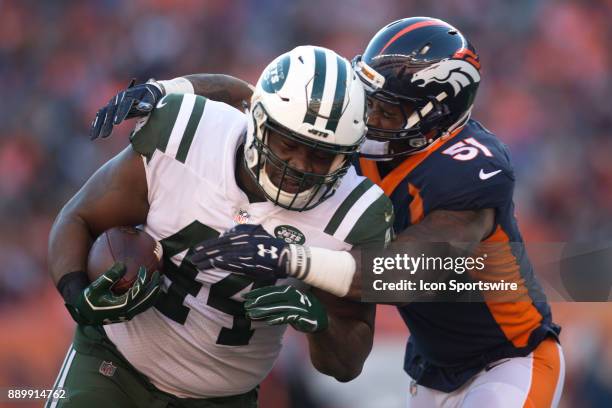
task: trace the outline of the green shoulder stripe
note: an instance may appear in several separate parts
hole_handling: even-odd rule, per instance
[[[365,192],[371,188],[373,184],[370,180],[366,178],[351,192],[337,209],[324,230],[325,234],[334,235],[347,214],[352,207]]]
[[[383,194],[377,199],[366,209],[350,231],[345,240],[349,244],[363,248],[383,249],[391,238],[391,229],[393,222],[394,216],[392,203],[387,196]]]
[[[134,150],[144,156],[149,160],[156,149],[165,151],[173,128],[177,118],[184,96],[179,94],[170,94],[160,100],[156,108],[148,117],[144,125],[137,123],[136,127],[130,136],[130,140]]]
[[[197,127],[203,114],[204,109],[206,101],[206,98],[202,97],[197,97],[193,109],[186,128],[180,143],[176,156],[176,160],[185,163],[189,149],[193,140]]]

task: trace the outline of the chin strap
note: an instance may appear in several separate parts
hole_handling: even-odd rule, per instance
[[[274,198],[278,195],[277,202],[283,205],[292,205],[292,207],[299,208],[305,205],[310,198],[314,187],[308,189],[299,193],[290,193],[282,190],[273,183],[269,177],[265,169],[265,164],[260,172],[259,182],[264,191],[269,197]]]
[[[360,154],[365,155],[369,155],[380,156],[389,154],[389,141],[379,141],[370,139],[366,139],[362,146],[360,150]],[[393,159],[391,158],[383,158],[379,159],[376,159],[376,161],[388,161]]]

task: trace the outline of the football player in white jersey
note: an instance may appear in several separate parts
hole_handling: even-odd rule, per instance
[[[200,273],[189,260],[198,242],[218,236],[237,225],[254,233],[297,244],[309,243],[323,251],[345,251],[357,246],[383,247],[389,239],[393,207],[380,188],[364,177],[358,176],[349,163],[365,137],[365,93],[349,62],[328,49],[303,45],[277,58],[264,70],[251,100],[252,109],[246,114],[226,104],[193,95],[168,94],[156,104],[155,110],[137,123],[129,146],[99,169],[62,210],[52,228],[49,245],[50,273],[78,326],[74,339],[53,388],[66,390],[66,399],[48,400],[49,407],[257,407],[257,387],[270,370],[278,354],[286,324],[307,333],[312,362],[319,371],[346,382],[359,375],[372,344],[374,306],[346,301],[291,279],[261,281],[214,267]],[[162,244],[164,255],[163,275],[142,273],[130,291],[119,297],[110,288],[125,272],[119,263],[90,285],[84,272],[89,249],[94,238],[106,229],[121,225],[143,225],[146,232]],[[251,291],[263,286],[269,288],[275,314],[247,319],[243,304]],[[254,254],[244,254],[245,265],[249,256],[257,255],[273,262],[283,255],[263,246]]]

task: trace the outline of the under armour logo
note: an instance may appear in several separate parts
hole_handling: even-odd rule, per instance
[[[258,244],[257,246],[258,250],[257,254],[261,257],[265,257],[265,254],[270,254],[271,259],[277,259],[278,257],[277,252],[277,248],[275,247],[271,247],[271,249],[266,249],[263,244]]]

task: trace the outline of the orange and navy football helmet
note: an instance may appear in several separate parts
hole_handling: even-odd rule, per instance
[[[389,129],[368,125],[367,140],[360,153],[363,157],[375,159],[387,159],[407,155],[424,149],[440,137],[460,128],[468,121],[480,81],[480,67],[479,58],[474,48],[460,31],[442,20],[426,17],[414,17],[396,21],[382,28],[370,41],[363,54],[353,58],[354,69],[365,86],[368,96],[380,103],[400,106],[403,117],[403,125],[397,128]]]

